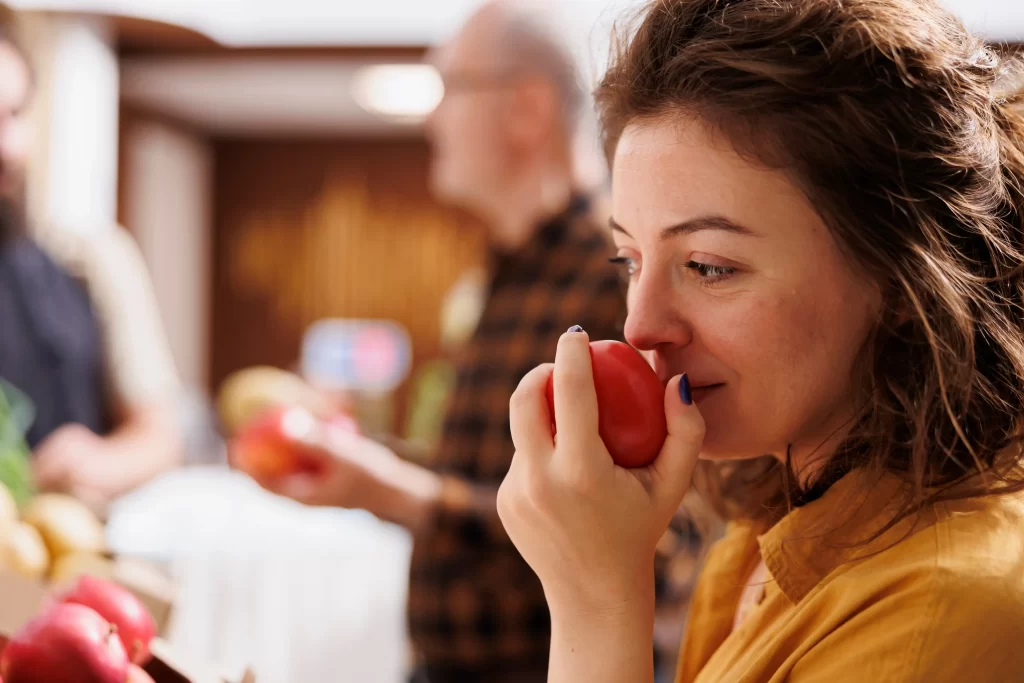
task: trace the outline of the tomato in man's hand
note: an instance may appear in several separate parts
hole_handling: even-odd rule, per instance
[[[636,350],[622,342],[603,340],[589,343],[599,414],[599,434],[615,463],[624,468],[635,468],[648,466],[656,459],[667,436],[667,429],[664,404],[664,386],[650,366]],[[553,419],[555,415],[553,377],[547,383],[547,398]]]

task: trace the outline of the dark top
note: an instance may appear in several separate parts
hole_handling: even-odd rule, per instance
[[[100,434],[108,430],[103,387],[100,333],[88,296],[75,280],[52,261],[35,242],[27,238],[17,238],[0,245],[0,377],[27,395],[34,403],[36,417],[26,437],[28,444],[33,449],[52,432],[66,424],[79,423]]]

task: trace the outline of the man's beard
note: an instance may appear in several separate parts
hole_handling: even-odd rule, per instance
[[[0,247],[27,234],[27,221],[25,213],[24,204],[20,197],[6,196],[0,196]]]

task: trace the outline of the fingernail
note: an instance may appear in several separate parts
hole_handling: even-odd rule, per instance
[[[693,401],[690,383],[687,374],[683,373],[680,378],[679,387],[679,392],[680,398],[684,405],[691,405]]]
[[[583,328],[579,325],[574,325],[567,330],[568,333],[580,333],[584,332]]]

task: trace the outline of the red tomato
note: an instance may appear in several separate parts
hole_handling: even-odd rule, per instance
[[[664,386],[650,366],[637,351],[625,343],[607,340],[589,343],[599,414],[599,433],[614,462],[623,468],[635,468],[648,466],[656,459],[667,435],[664,401]],[[549,379],[546,397],[554,419],[554,396],[553,379]]]

